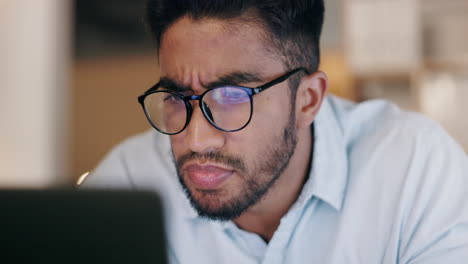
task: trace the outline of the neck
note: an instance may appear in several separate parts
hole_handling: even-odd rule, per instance
[[[262,237],[266,242],[270,241],[274,233],[278,227],[281,219],[287,212],[297,199],[308,176],[313,145],[312,135],[309,128],[298,131],[298,140],[295,152],[291,158],[288,165],[279,178],[264,197],[256,204],[250,208],[240,216],[234,220],[238,227],[250,232],[256,233]]]

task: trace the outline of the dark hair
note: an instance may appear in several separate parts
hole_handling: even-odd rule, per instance
[[[188,16],[195,20],[210,18],[225,20],[234,19],[246,19],[263,26],[267,35],[267,40],[273,51],[280,56],[285,67],[289,70],[300,67],[304,67],[313,72],[317,71],[320,63],[320,49],[319,45],[324,17],[324,0],[148,0],[147,7],[146,22],[159,48],[161,37],[169,27],[181,17]],[[299,78],[292,78],[290,85],[295,94],[295,89],[299,83]]]

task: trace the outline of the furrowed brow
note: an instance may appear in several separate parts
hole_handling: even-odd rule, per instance
[[[239,85],[247,83],[257,82],[261,82],[263,80],[260,76],[260,75],[255,73],[241,72],[234,72],[223,76],[217,80],[209,83],[206,86],[207,89],[209,89],[222,86],[231,85]]]
[[[159,82],[160,86],[161,87],[166,90],[168,90],[181,93],[182,92],[190,91],[192,90],[191,87],[178,84],[177,82],[171,79],[166,77],[162,77]]]
[[[209,89],[222,86],[231,85],[239,85],[247,83],[257,82],[261,82],[263,80],[260,75],[255,73],[241,72],[234,72],[223,76],[217,80],[209,83],[204,88]],[[159,82],[160,86],[164,89],[181,93],[194,90],[190,86],[186,86],[178,84],[177,82],[167,77],[162,77]]]

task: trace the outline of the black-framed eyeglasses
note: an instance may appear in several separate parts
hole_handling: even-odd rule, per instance
[[[252,118],[253,110],[253,95],[260,93],[273,86],[283,82],[288,79],[292,75],[301,71],[310,72],[304,68],[297,68],[263,85],[253,88],[229,85],[213,88],[206,91],[200,95],[191,95],[187,96],[170,90],[161,89],[159,82],[142,95],[138,97],[138,99],[150,124],[157,130],[162,133],[169,135],[174,135],[183,131],[189,124],[193,110],[192,104],[189,101],[199,100],[199,106],[208,122],[217,129],[226,132],[235,132],[243,129],[249,124]]]

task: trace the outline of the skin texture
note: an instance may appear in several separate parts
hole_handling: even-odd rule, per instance
[[[229,133],[220,131],[211,126],[203,115],[197,103],[193,104],[194,112],[187,128],[179,134],[171,136],[172,150],[181,181],[192,200],[200,209],[213,213],[228,209],[240,201],[253,200],[253,204],[244,204],[245,208],[236,214],[228,216],[242,229],[258,234],[268,242],[277,228],[280,220],[297,198],[308,174],[313,142],[310,127],[319,109],[328,85],[327,77],[324,73],[318,72],[302,78],[297,95],[295,110],[291,109],[289,83],[283,82],[254,97],[254,111],[251,123],[244,130]],[[205,19],[197,21],[184,17],[171,26],[162,37],[159,54],[161,77],[171,79],[181,86],[190,87],[194,94],[202,94],[211,83],[218,81],[221,77],[231,73],[242,72],[252,73],[259,76],[262,81],[236,83],[248,87],[256,87],[282,75],[292,69],[286,69],[278,56],[267,51],[264,40],[265,33],[261,27],[212,19]],[[214,187],[201,187],[191,180],[190,174],[203,173],[213,167],[221,169],[228,174],[227,180]],[[251,193],[263,187],[267,189],[258,197]],[[226,220],[219,216],[214,218]]]

